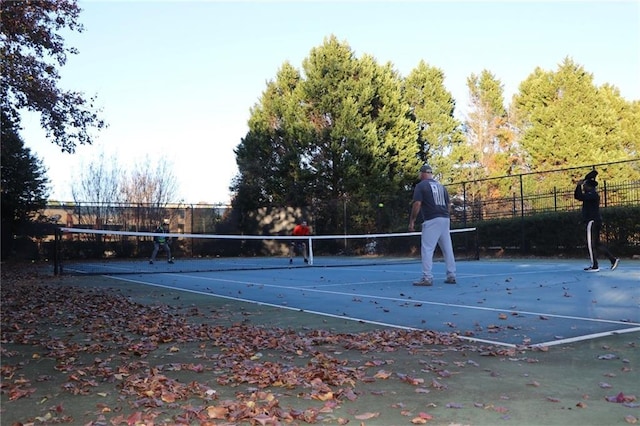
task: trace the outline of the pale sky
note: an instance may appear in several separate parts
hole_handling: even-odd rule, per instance
[[[177,202],[227,203],[230,199],[229,186],[237,168],[233,151],[248,131],[247,122],[252,108],[285,60],[301,71],[303,60],[331,34],[349,45],[358,57],[369,53],[381,64],[391,62],[404,78],[421,60],[445,72],[445,85],[457,101],[457,118],[463,118],[468,105],[466,78],[487,68],[503,83],[507,105],[521,82],[538,67],[553,72],[567,56],[593,74],[595,83],[615,85],[626,100],[640,100],[640,1],[586,1],[505,2],[367,1],[284,2],[254,1],[79,1],[82,12],[79,19],[86,31],[65,36],[68,45],[80,49],[61,70],[63,89],[81,91],[89,98],[95,94],[109,128],[97,133],[95,145],[78,147],[75,154],[64,154],[39,130],[39,116],[24,114],[22,136],[26,144],[44,163],[52,186],[50,200],[72,201],[71,189],[83,166],[102,153],[108,158],[116,158],[122,168],[129,169],[147,157],[152,161],[167,157],[179,182]]]

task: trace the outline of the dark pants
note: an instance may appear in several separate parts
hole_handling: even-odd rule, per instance
[[[604,254],[613,264],[616,258],[611,253],[607,247],[601,243],[600,238],[601,224],[600,222],[591,220],[592,221],[587,222],[586,227],[587,242],[591,263],[594,268],[598,268],[598,253]]]
[[[154,242],[154,249],[151,257],[151,261],[155,261],[160,248],[162,247],[167,255],[168,260],[171,260],[171,251],[168,242],[164,241],[166,242]]]
[[[302,254],[305,260],[307,259],[307,244],[301,241],[296,240],[290,243],[290,259],[291,259],[297,254]]]

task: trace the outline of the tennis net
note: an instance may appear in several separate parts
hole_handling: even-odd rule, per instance
[[[56,235],[54,263],[55,273],[76,274],[130,274],[265,269],[289,268],[305,266],[330,267],[420,262],[420,232],[347,235],[315,235],[300,237],[285,235],[236,235],[135,232],[73,228],[60,228]],[[457,260],[469,260],[478,259],[478,241],[476,228],[451,229],[454,250]],[[154,249],[154,237],[164,235],[169,242],[170,256],[161,247],[154,262],[150,264],[150,258]],[[303,249],[306,249],[307,261],[304,261]],[[436,259],[442,254],[436,249]],[[291,259],[292,244],[295,250]]]

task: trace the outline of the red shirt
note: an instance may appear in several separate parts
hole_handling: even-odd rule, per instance
[[[306,236],[310,235],[310,228],[306,225],[299,224],[294,227],[293,231],[293,235],[296,236]]]

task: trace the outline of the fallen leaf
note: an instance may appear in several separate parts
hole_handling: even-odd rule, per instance
[[[379,412],[366,412],[364,413],[353,416],[357,419],[360,420],[368,420],[373,418],[377,418],[380,414]]]
[[[383,370],[379,370],[374,376],[374,378],[381,379],[388,379],[392,374],[393,373]]]
[[[206,409],[208,417],[212,419],[225,419],[229,411],[230,410],[226,407],[216,406],[208,406]]]

